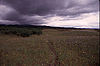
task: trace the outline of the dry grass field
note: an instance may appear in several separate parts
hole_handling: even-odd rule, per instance
[[[76,30],[58,29],[43,29],[43,34],[41,35],[33,35],[29,37],[23,37],[12,35],[6,35],[0,34],[0,66],[98,66],[99,64],[99,32],[95,30],[90,29],[86,30],[85,29],[81,30]]]

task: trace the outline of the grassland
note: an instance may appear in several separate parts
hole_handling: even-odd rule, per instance
[[[95,30],[90,29],[88,30],[82,29],[84,30],[78,30],[56,29],[45,29],[41,30],[43,31],[42,35],[33,35],[29,37],[22,37],[14,35],[6,35],[0,34],[0,66],[98,66],[99,64],[99,32]]]

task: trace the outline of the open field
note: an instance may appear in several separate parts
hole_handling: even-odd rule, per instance
[[[0,66],[98,66],[99,64],[99,32],[95,30],[89,29],[91,30],[84,30],[86,29],[80,30],[76,30],[58,29],[44,29],[41,31],[43,31],[42,35],[33,35],[29,37],[22,37],[14,35],[6,35],[0,34]]]

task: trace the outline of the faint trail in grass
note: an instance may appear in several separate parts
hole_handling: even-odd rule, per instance
[[[49,47],[49,48],[53,53],[55,57],[55,60],[53,66],[60,66],[59,58],[57,53],[54,47],[54,46],[53,42],[49,41],[47,42],[49,43],[47,43]],[[49,66],[52,66],[50,63]]]

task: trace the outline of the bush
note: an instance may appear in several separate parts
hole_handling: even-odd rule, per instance
[[[0,26],[0,33],[3,34],[11,34],[24,37],[29,37],[31,35],[35,34],[39,35],[42,34],[42,30],[39,28],[28,27],[24,27],[12,26]]]

